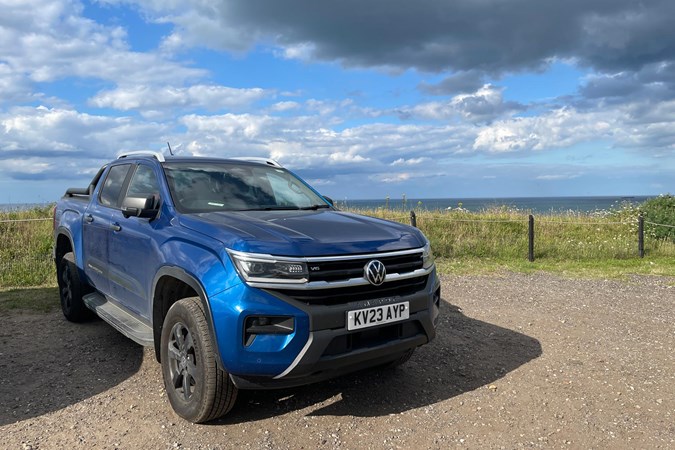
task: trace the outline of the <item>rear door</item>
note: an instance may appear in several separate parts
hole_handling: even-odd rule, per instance
[[[84,270],[93,286],[103,294],[110,295],[110,290],[108,265],[108,242],[111,231],[111,223],[112,213],[119,203],[122,191],[130,172],[131,164],[122,164],[109,167],[102,186],[92,198],[88,208],[85,212],[83,224],[83,250]]]

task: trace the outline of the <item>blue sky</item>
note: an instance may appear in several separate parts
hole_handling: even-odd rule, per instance
[[[167,140],[182,155],[272,157],[304,177],[321,192],[335,198],[435,198],[594,195],[650,195],[675,192],[675,32],[668,18],[675,17],[673,1],[583,0],[544,3],[539,0],[417,1],[386,0],[326,2],[303,0],[185,0],[0,0],[3,16],[0,20],[0,203],[47,202],[56,200],[69,186],[84,186],[100,166],[124,151],[143,150],[165,151]]]

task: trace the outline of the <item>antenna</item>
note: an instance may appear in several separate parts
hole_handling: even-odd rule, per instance
[[[168,151],[169,150],[171,156],[175,156],[174,155],[171,148],[170,144],[167,140]]]

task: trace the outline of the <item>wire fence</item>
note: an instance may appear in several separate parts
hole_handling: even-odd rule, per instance
[[[0,220],[0,288],[53,285],[56,281],[54,265],[52,259],[53,238],[52,233],[52,218],[43,218],[8,219]]]
[[[526,258],[532,261],[541,258],[549,258],[561,260],[588,260],[614,258],[625,259],[649,256],[675,256],[675,231],[670,239],[657,239],[654,230],[658,228],[673,230],[675,226],[646,220],[641,216],[626,216],[618,220],[602,218],[544,216],[535,220],[534,216],[521,214],[513,216],[495,217],[474,217],[470,214],[436,214],[411,211],[409,214],[391,211],[357,211],[404,223],[408,223],[422,230],[431,241],[435,254],[441,257],[456,258],[464,257],[513,259]],[[0,288],[52,285],[56,282],[52,251],[53,242],[51,217],[46,217],[0,220]]]
[[[525,257],[531,262],[540,257],[561,260],[624,259],[649,256],[675,256],[675,232],[670,239],[658,238],[655,229],[659,227],[672,230],[675,226],[645,220],[641,214],[625,214],[614,217],[610,216],[563,215],[557,216],[545,215],[536,219],[533,215],[504,213],[501,217],[492,217],[488,214],[477,214],[484,217],[471,217],[474,213],[454,213],[411,210],[409,214],[379,210],[372,215],[412,225],[421,229],[430,240],[436,254],[446,257],[483,257],[508,259]]]

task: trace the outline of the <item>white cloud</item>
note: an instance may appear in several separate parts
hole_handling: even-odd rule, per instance
[[[491,153],[501,153],[521,151],[544,150],[568,147],[581,142],[612,138],[613,134],[618,131],[617,116],[611,112],[579,112],[572,108],[561,108],[543,114],[539,116],[513,118],[496,122],[481,129],[475,139],[472,146],[473,150],[484,151]]]
[[[315,50],[315,46],[311,43],[299,43],[285,46],[279,51],[274,53],[286,59],[295,59],[303,61],[308,61],[312,59],[313,54]]]
[[[319,186],[331,186],[336,185],[336,182],[332,180],[324,179],[310,179],[306,181],[312,186],[318,187]]]
[[[344,153],[340,152],[336,152],[329,155],[330,161],[336,163],[359,163],[368,162],[370,158],[364,158],[363,156],[356,154]]]
[[[397,108],[392,112],[404,119],[414,118],[437,121],[445,121],[461,119],[471,122],[489,122],[503,116],[509,116],[524,109],[524,106],[513,102],[505,102],[502,95],[503,89],[487,84],[471,94],[459,94],[446,101],[438,101],[422,103],[416,105]]]
[[[384,183],[399,183],[410,180],[412,174],[406,173],[400,173],[396,174],[382,174],[376,175],[372,177],[376,181]]]
[[[121,110],[129,110],[134,109],[155,111],[159,109],[202,108],[209,110],[228,109],[234,109],[246,107],[254,102],[273,94],[260,88],[244,89],[237,89],[223,86],[207,85],[194,85],[183,88],[168,86],[136,85],[123,87],[110,91],[103,91],[90,100],[90,104],[103,108],[113,108]]]
[[[583,174],[577,173],[575,174],[558,174],[540,175],[535,177],[537,180],[550,181],[569,180],[578,178]]]
[[[14,108],[8,113],[0,114],[0,158],[3,162],[0,171],[14,177],[43,174],[47,176],[69,177],[80,172],[85,173],[111,159],[120,152],[145,148],[157,148],[165,139],[169,129],[164,125],[152,123],[137,122],[130,118],[97,116],[71,110],[41,107],[33,108]],[[26,161],[30,161],[30,171],[26,165]]]
[[[177,84],[202,78],[208,73],[204,70],[186,67],[152,52],[143,53],[131,51],[126,41],[127,37],[125,30],[118,26],[105,26],[82,16],[83,8],[79,2],[66,0],[28,0],[3,5],[3,24],[0,30],[0,70],[3,80],[0,84],[0,95],[6,98],[10,88],[26,93],[32,84],[55,81],[67,77],[79,77],[83,79],[99,79],[121,84]]]
[[[391,163],[392,166],[413,165],[418,165],[422,163],[430,160],[430,158],[425,157],[421,157],[419,158],[412,158],[408,159],[400,158],[396,160]]]
[[[300,108],[300,104],[298,102],[290,101],[281,101],[283,102],[278,102],[271,106],[270,110],[274,112],[281,112],[293,110]]]

